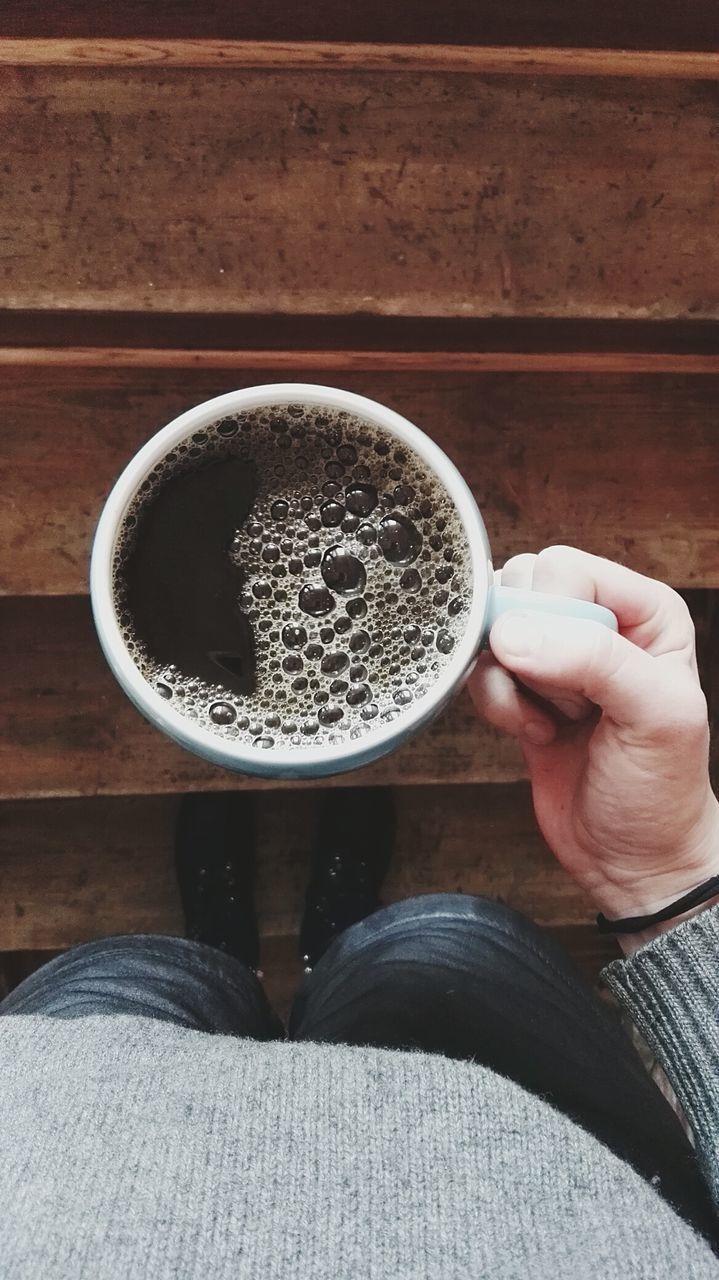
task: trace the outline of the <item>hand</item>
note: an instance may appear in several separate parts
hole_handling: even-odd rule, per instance
[[[709,733],[706,704],[697,673],[693,625],[687,606],[671,588],[604,559],[562,546],[509,560],[501,574],[502,584],[596,601],[614,611],[619,621],[619,635],[598,623],[519,611],[505,614],[492,626],[489,651],[481,656],[469,685],[476,707],[489,722],[520,739],[528,768],[537,820],[546,840],[558,859],[604,913],[613,918],[654,913],[719,871],[719,804],[711,790],[708,771]]]

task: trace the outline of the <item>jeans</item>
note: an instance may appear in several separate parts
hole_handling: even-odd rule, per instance
[[[416,1049],[483,1064],[550,1102],[629,1163],[705,1235],[716,1236],[716,1221],[692,1148],[674,1113],[648,1075],[617,1020],[575,970],[566,954],[535,925],[502,904],[464,895],[431,895],[393,904],[353,926],[336,939],[303,984],[291,1010],[287,1034],[292,1040]],[[255,975],[238,961],[211,947],[173,937],[141,935],[114,937],[80,946],[53,960],[20,984],[0,1005],[0,1014],[77,1018],[98,1014],[134,1014],[202,1031],[267,1040],[286,1034]]]

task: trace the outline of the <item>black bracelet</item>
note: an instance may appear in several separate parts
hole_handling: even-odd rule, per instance
[[[719,875],[715,875],[673,903],[653,914],[614,920],[608,918],[601,913],[595,918],[600,933],[637,933],[676,917],[707,901],[713,897],[719,895]]]

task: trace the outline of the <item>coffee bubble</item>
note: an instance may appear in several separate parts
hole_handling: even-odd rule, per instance
[[[312,617],[318,617],[328,614],[334,608],[334,598],[329,590],[325,587],[305,585],[300,591],[298,601],[300,609],[306,614]]]
[[[336,675],[345,669],[349,664],[349,660],[346,654],[342,651],[326,654],[322,659],[320,665],[320,670],[326,674]]]
[[[368,523],[361,524],[356,533],[357,541],[364,546],[369,546],[377,541],[377,531],[374,526]]]
[[[321,707],[318,713],[318,719],[320,724],[324,726],[333,725],[342,719],[344,715],[343,709],[337,703],[330,703]]]
[[[155,468],[128,513],[115,558],[114,580],[118,616],[129,654],[160,697],[211,732],[267,750],[336,743],[371,732],[375,723],[389,723],[422,696],[451,658],[462,636],[471,599],[471,574],[465,533],[449,497],[419,458],[359,418],[297,403],[275,411],[261,408],[218,420],[178,446]],[[237,572],[231,607],[252,633],[252,679],[241,693],[217,665],[212,680],[179,655],[153,655],[128,608],[123,575],[131,549],[142,544],[144,512],[173,478],[191,475],[210,461],[220,464],[231,459],[253,469],[255,490],[251,505],[220,550]],[[232,664],[231,643],[213,647]]]
[[[357,654],[363,653],[369,648],[370,642],[370,636],[366,631],[360,630],[351,636],[349,643],[349,647],[352,653]]]
[[[392,564],[408,564],[415,560],[419,554],[422,544],[421,536],[415,525],[405,515],[395,512],[382,518],[379,529],[378,540],[379,546],[386,560]]]
[[[344,546],[336,545],[329,548],[324,554],[321,564],[321,571],[325,584],[332,590],[344,595],[352,595],[361,593],[366,584],[366,570],[361,561]]]
[[[216,702],[211,705],[209,709],[209,716],[214,725],[231,725],[236,719],[236,712],[231,703],[225,702]]]
[[[413,568],[408,568],[400,575],[399,584],[404,591],[413,593],[419,591],[422,585],[422,580],[421,576],[417,570]]]
[[[371,699],[371,689],[366,683],[361,683],[352,686],[348,691],[346,697],[347,703],[352,707],[361,707],[366,705]]]
[[[345,515],[345,508],[339,503],[331,499],[323,503],[320,508],[320,517],[323,525],[327,528],[335,528],[341,524]]]
[[[371,484],[361,483],[355,483],[348,486],[345,491],[345,501],[347,510],[354,515],[362,517],[370,515],[377,505],[378,500],[377,491]]]
[[[282,641],[286,648],[291,649],[301,649],[307,642],[308,637],[305,627],[299,624],[294,623],[288,624],[282,629],[281,637]]]

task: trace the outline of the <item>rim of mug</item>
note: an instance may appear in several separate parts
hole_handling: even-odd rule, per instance
[[[177,743],[218,765],[255,776],[315,777],[347,771],[384,755],[412,735],[445,705],[470,671],[481,642],[492,571],[486,529],[474,498],[461,473],[438,445],[418,427],[392,409],[359,394],[318,384],[300,383],[260,384],[222,394],[185,411],[157,432],[133,456],[116,481],[102,509],[93,541],[90,571],[90,592],[96,630],[106,659],[116,679],[138,710]],[[470,553],[472,597],[462,636],[447,664],[420,699],[389,722],[371,728],[359,737],[334,745],[261,748],[213,733],[176,711],[144,678],[125,644],[116,611],[113,590],[113,564],[118,538],[130,505],[143,481],[162,458],[192,433],[230,414],[262,407],[271,408],[295,403],[353,413],[409,446],[431,470],[449,494],[462,524]]]

